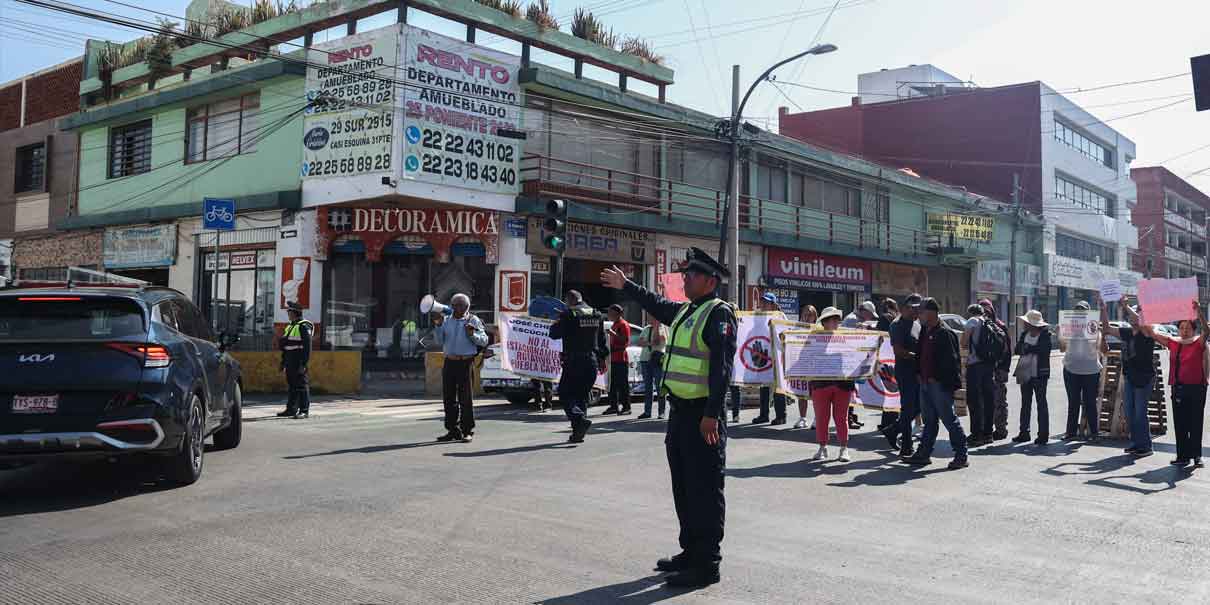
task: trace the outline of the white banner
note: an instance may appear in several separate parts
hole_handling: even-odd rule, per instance
[[[317,45],[307,52],[308,64],[305,95],[310,102],[322,97],[331,100],[317,108],[308,107],[304,121],[302,178],[309,179],[392,172],[392,152],[397,106],[394,82],[398,80],[399,27],[386,27]]]
[[[549,337],[550,327],[555,321],[524,315],[500,314],[499,331],[502,369],[524,377],[558,383],[562,372],[561,355],[563,340]],[[593,388],[608,391],[608,364],[605,372],[598,372]]]
[[[782,360],[784,356],[784,341],[781,336],[788,331],[809,329],[815,324],[781,320],[774,320],[769,322],[774,355],[773,362],[776,379],[777,392],[786,395],[790,395],[800,398],[809,398],[809,386],[807,380],[799,378],[790,378],[785,375]]]
[[[883,339],[879,352],[879,365],[873,375],[868,379],[856,381],[857,390],[854,402],[867,408],[880,409],[886,411],[897,411],[901,409],[901,396],[898,383],[895,377],[895,360],[893,348],[888,337]]]
[[[787,376],[818,380],[853,380],[871,377],[876,367],[885,334],[881,332],[861,330],[829,331],[818,330],[814,331],[795,330],[784,333],[784,369]]]
[[[773,319],[785,319],[784,314],[773,312],[738,312],[737,317],[737,344],[735,357],[733,362],[732,385],[773,385],[775,381],[772,346],[769,322]]]
[[[1100,330],[1099,311],[1071,310],[1060,310],[1059,315],[1059,336],[1066,340],[1088,340],[1093,341],[1097,340]]]
[[[402,57],[405,125],[402,144],[404,156],[403,177],[413,181],[459,187],[483,192],[516,195],[519,191],[519,168],[522,140],[497,136],[498,129],[518,131],[521,126],[523,96],[518,76],[521,58],[417,28],[405,27]]]

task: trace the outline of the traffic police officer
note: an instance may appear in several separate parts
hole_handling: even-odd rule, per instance
[[[299,303],[292,301],[287,303],[287,311],[290,322],[284,330],[280,343],[282,352],[281,367],[286,373],[288,385],[288,395],[287,410],[276,415],[280,417],[293,417],[297,419],[309,416],[309,382],[307,366],[312,348],[312,336],[314,328],[312,323],[302,318],[302,307]]]
[[[683,552],[657,562],[657,570],[677,572],[667,578],[668,585],[674,587],[701,587],[718,582],[725,513],[724,480],[727,435],[724,410],[736,347],[736,321],[733,307],[717,297],[716,292],[723,278],[729,275],[725,268],[699,248],[692,248],[681,271],[684,275],[684,291],[690,302],[682,303],[670,301],[628,280],[617,267],[604,270],[600,277],[605,286],[621,290],[662,323],[671,327],[664,363],[663,389],[667,392],[672,411],[668,422],[665,444],[670,469],[675,506],[680,526],[679,542]]]
[[[550,339],[563,339],[563,369],[558,388],[560,400],[571,423],[572,432],[569,441],[573,443],[581,443],[592,423],[587,418],[589,396],[598,372],[603,370],[608,354],[603,326],[604,320],[602,315],[584,302],[581,294],[575,290],[568,290],[565,301],[568,307],[550,327]]]

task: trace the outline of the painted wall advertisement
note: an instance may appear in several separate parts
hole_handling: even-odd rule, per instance
[[[651,233],[639,230],[572,222],[568,222],[565,258],[582,259],[619,263],[653,264],[657,260],[654,251],[654,237]],[[526,252],[531,255],[540,256],[551,256],[551,251],[543,246],[541,240],[541,218],[531,216],[526,244]]]
[[[169,224],[149,227],[140,227],[116,229],[107,229],[104,234],[103,247],[103,263],[106,269],[120,269],[171,266],[175,261],[177,249],[177,228],[175,224]]]
[[[296,302],[306,309],[310,308],[310,299],[311,261],[310,257],[283,257],[281,261],[282,265],[282,281],[280,293],[280,307],[285,309],[288,302]]]
[[[822,291],[865,292],[870,291],[872,276],[872,263],[864,260],[838,257],[794,250],[772,248],[768,250],[768,262],[764,278],[771,286]]]
[[[499,136],[498,130],[519,130],[521,123],[522,91],[517,77],[520,58],[416,28],[406,27],[404,33],[403,69],[405,126],[403,143],[404,159],[404,178],[490,192],[515,194],[519,191],[518,164],[521,153],[521,140]]]
[[[308,52],[306,95],[308,101],[320,104],[307,108],[304,121],[302,178],[307,179],[393,172],[392,143],[394,137],[396,97],[394,82],[397,78],[399,33],[397,28],[384,28],[317,45]]]

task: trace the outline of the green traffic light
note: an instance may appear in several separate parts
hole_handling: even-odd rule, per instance
[[[557,235],[549,235],[544,238],[543,243],[546,248],[557,251],[563,249],[565,245],[565,239]]]

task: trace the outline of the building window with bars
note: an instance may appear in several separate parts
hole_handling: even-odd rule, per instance
[[[255,152],[259,125],[259,92],[192,108],[188,111],[187,122],[186,158],[187,164]]]
[[[110,133],[110,158],[108,174],[109,178],[116,178],[145,173],[151,169],[152,143],[151,139],[152,127],[152,120],[148,119],[121,127],[112,129]]]
[[[32,145],[21,147],[16,150],[15,193],[40,192],[45,190],[46,158],[46,147],[44,142]]]

